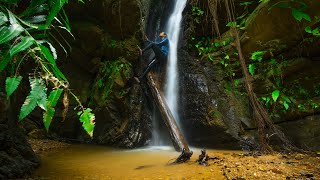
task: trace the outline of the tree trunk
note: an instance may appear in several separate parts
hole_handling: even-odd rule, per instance
[[[151,90],[153,98],[157,105],[161,114],[163,120],[164,120],[167,127],[169,131],[171,139],[176,150],[180,152],[184,149],[185,149],[186,153],[190,151],[188,146],[183,136],[176,123],[176,121],[171,112],[168,106],[165,98],[163,94],[159,89],[155,80],[155,75],[151,72],[147,74],[147,80],[149,87]]]

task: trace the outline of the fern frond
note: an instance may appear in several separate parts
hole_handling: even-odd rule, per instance
[[[50,93],[47,104],[47,109],[44,113],[43,115],[43,119],[44,125],[47,131],[48,131],[54,115],[55,111],[54,107],[55,107],[60,97],[63,90],[64,89],[57,89],[59,90],[54,90]]]
[[[45,111],[43,115],[43,119],[44,125],[46,130],[48,131],[51,123],[52,121],[53,115],[54,117],[55,109],[51,107],[50,107],[46,110],[48,111]]]
[[[6,89],[7,97],[9,98],[12,93],[16,90],[20,83],[22,79],[22,77],[20,76],[16,77],[12,77],[14,78],[7,77],[6,82]]]
[[[37,105],[41,107],[43,109],[47,109],[47,95],[46,93],[47,89],[42,79],[35,78],[29,77],[29,79],[31,90],[24,103],[21,108],[20,114],[19,116],[19,120],[21,120],[23,119],[32,112]]]
[[[56,89],[58,90],[53,90],[50,94],[48,99],[48,103],[49,105],[49,102],[51,107],[55,107],[60,97],[63,90],[64,89]]]
[[[78,112],[78,115],[80,115],[79,121],[83,123],[82,125],[84,129],[90,136],[91,137],[93,136],[93,132],[95,125],[95,117],[93,113],[91,113],[92,109],[89,108],[85,108],[87,109],[83,109],[85,110],[83,111]]]

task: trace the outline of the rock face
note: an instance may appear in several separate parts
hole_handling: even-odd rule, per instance
[[[252,52],[266,48],[266,46],[276,46],[274,52],[275,54],[280,53],[284,51],[288,48],[293,47],[299,44],[303,39],[303,35],[306,36],[304,30],[306,26],[313,26],[316,24],[316,20],[308,21],[304,20],[298,23],[291,13],[292,9],[288,8],[271,8],[273,4],[279,3],[281,1],[276,1],[267,3],[263,3],[259,5],[248,19],[246,23],[245,35],[249,39],[243,43],[242,42],[242,47],[244,54],[248,54]],[[318,10],[320,7],[320,2],[315,0],[306,0],[305,2],[308,8],[307,7],[306,13],[312,17],[319,16],[320,14]],[[296,29],[302,29],[300,30],[294,30]]]
[[[249,111],[246,99],[246,97],[237,92],[228,92],[223,86],[224,82],[223,77],[223,69],[218,66],[217,64],[215,65],[210,62],[200,62],[194,59],[185,51],[181,50],[179,62],[180,62],[179,68],[181,81],[180,87],[181,91],[181,109],[184,128],[184,131],[187,136],[187,140],[192,144],[199,145],[203,145],[215,147],[224,147],[232,145],[238,147],[235,143],[243,131],[241,128],[241,122],[250,126]]]
[[[141,30],[145,22],[141,21],[148,15],[148,9],[143,6],[149,6],[150,1],[133,1],[127,0],[121,1],[99,0],[88,2],[84,5],[80,5],[75,3],[70,3],[70,21],[73,31],[76,40],[72,42],[72,50],[69,57],[63,65],[63,70],[75,92],[80,98],[81,102],[92,108],[96,116],[96,124],[93,141],[100,144],[107,144],[117,146],[130,148],[145,145],[151,137],[150,130],[150,116],[142,97],[142,91],[140,86],[132,81],[136,66],[132,66],[139,62],[138,52],[138,48],[142,34]],[[69,112],[66,120],[62,123],[62,118],[58,118],[53,121],[51,132],[59,136],[87,141],[91,141],[83,131],[75,112]],[[74,107],[78,103],[71,101],[70,105]]]
[[[308,116],[302,119],[300,119],[296,121],[287,121],[283,123],[279,124],[285,133],[290,137],[292,141],[300,147],[301,147],[308,150],[319,150],[320,148],[319,139],[320,141],[320,135],[319,131],[320,123],[320,118],[319,114],[314,116]]]
[[[68,58],[62,64],[62,70],[69,80],[72,87],[82,103],[92,108],[96,116],[96,125],[94,133],[93,141],[97,143],[130,148],[146,145],[151,139],[151,108],[147,98],[145,87],[133,81],[133,77],[141,74],[145,64],[139,56],[138,48],[141,44],[143,30],[147,29],[150,39],[153,39],[154,32],[158,30],[161,23],[161,17],[165,16],[167,11],[162,10],[168,6],[167,0],[160,1],[142,0],[135,1],[127,0],[118,1],[106,0],[99,0],[97,1],[90,1],[83,5],[72,3],[67,7],[69,14],[71,27],[76,40],[72,41],[72,50],[69,54]],[[82,141],[91,141],[83,131],[75,112],[69,111],[65,121],[61,116],[56,116],[50,128],[51,135],[75,139]],[[70,98],[70,107],[78,106],[76,102]],[[63,107],[56,111],[61,112]]]
[[[0,141],[1,145],[0,152],[0,179],[15,178],[23,177],[26,174],[31,174],[34,169],[38,166],[40,162],[38,158],[34,153],[31,147],[26,140],[25,136],[19,129],[15,129],[5,130],[5,125],[1,125]]]
[[[319,74],[319,63],[316,59],[320,56],[315,50],[319,45],[319,40],[311,37],[307,34],[293,27],[298,26],[303,29],[307,26],[313,26],[316,22],[313,18],[311,22],[305,21],[298,23],[291,14],[291,9],[269,8],[276,2],[272,1],[268,3],[263,3],[256,7],[245,23],[242,39],[242,49],[248,63],[253,63],[249,58],[252,52],[263,50],[270,51],[261,63],[255,63],[262,70],[255,73],[253,80],[254,90],[258,97],[270,97],[273,90],[280,88],[274,77],[276,73],[281,75],[281,96],[293,97],[289,110],[284,110],[283,99],[279,100],[279,104],[267,107],[275,123],[279,124],[286,134],[300,147],[314,150],[320,148],[315,131],[319,130],[319,126],[315,124],[319,110],[319,97],[318,88],[320,83],[317,74]],[[231,45],[227,45],[223,48],[210,54],[212,56],[199,56],[191,49],[186,48],[192,37],[212,37],[212,31],[207,31],[213,28],[206,25],[206,19],[199,23],[193,21],[187,17],[185,31],[184,44],[180,54],[180,75],[182,79],[180,87],[182,93],[183,115],[186,122],[187,130],[190,135],[189,140],[196,139],[196,135],[202,141],[207,137],[214,143],[219,143],[221,139],[229,143],[233,137],[241,141],[248,131],[256,128],[255,124],[251,117],[245,90],[242,85],[242,71],[235,66],[238,57],[234,55],[235,51],[232,43],[234,36],[231,32],[227,32],[219,39],[212,38],[212,42],[223,42],[231,39]],[[309,0],[305,2],[309,8],[305,11],[312,17],[318,15],[319,1]],[[233,70],[232,79],[227,73],[227,66],[232,66]],[[276,68],[268,69],[272,60],[277,64]],[[232,85],[237,77],[240,86],[236,87]],[[189,7],[189,16],[197,17]],[[220,19],[220,24],[227,24],[226,19]],[[220,64],[225,61],[230,63],[224,67]],[[226,7],[218,6],[218,11],[222,11]],[[225,17],[225,14],[220,14],[219,17]],[[208,22],[213,23],[213,19]],[[225,32],[225,28],[220,32]],[[311,124],[315,127],[310,128]],[[305,140],[309,138],[310,142]]]
[[[16,126],[16,119],[8,119],[9,106],[9,102],[5,100],[6,98],[1,92],[0,97],[0,145],[1,143],[0,150],[0,179],[10,179],[23,177],[26,174],[31,174],[34,169],[39,165],[39,159],[34,153],[30,145],[27,141],[25,136],[20,129]]]

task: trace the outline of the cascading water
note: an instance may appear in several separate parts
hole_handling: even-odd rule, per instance
[[[178,89],[177,86],[178,86],[177,81],[178,83],[177,52],[178,44],[182,17],[182,13],[186,5],[187,0],[174,0],[174,6],[172,14],[170,15],[166,30],[167,36],[169,40],[169,54],[167,66],[167,73],[165,91],[165,97],[170,110],[176,121],[178,126],[180,127],[179,122],[179,116],[177,112]],[[153,129],[152,146],[161,146],[165,145],[164,134],[159,131],[161,131],[158,123],[157,116],[154,110],[153,115]]]
[[[178,102],[177,104],[178,96],[178,76],[177,59],[178,61],[177,55],[178,43],[179,41],[180,29],[182,18],[182,13],[186,5],[187,0],[175,0],[175,6],[167,24],[167,36],[169,40],[169,57],[168,61],[166,82],[165,95],[168,105],[173,115],[176,120],[179,127],[180,127],[179,116],[177,110]]]

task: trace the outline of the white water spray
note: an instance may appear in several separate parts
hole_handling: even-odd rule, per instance
[[[178,90],[178,84],[177,52],[178,44],[182,17],[182,13],[186,5],[187,0],[175,0],[174,10],[169,19],[166,32],[169,40],[169,53],[167,69],[167,73],[165,91],[165,96],[168,105],[173,115],[177,122],[177,124],[180,128],[179,121],[179,117],[177,111],[177,104],[178,96],[177,98]],[[152,145],[157,146],[164,146],[163,136],[160,132],[159,126],[156,120],[155,111],[153,113],[153,130]]]
[[[177,111],[178,89],[178,76],[177,59],[178,61],[177,55],[177,51],[180,32],[181,23],[182,19],[182,13],[186,5],[187,0],[175,0],[175,6],[173,12],[170,17],[167,26],[167,34],[169,41],[169,57],[168,61],[166,82],[165,95],[168,105],[173,115],[176,120],[179,127],[180,127],[179,122],[179,116]]]

